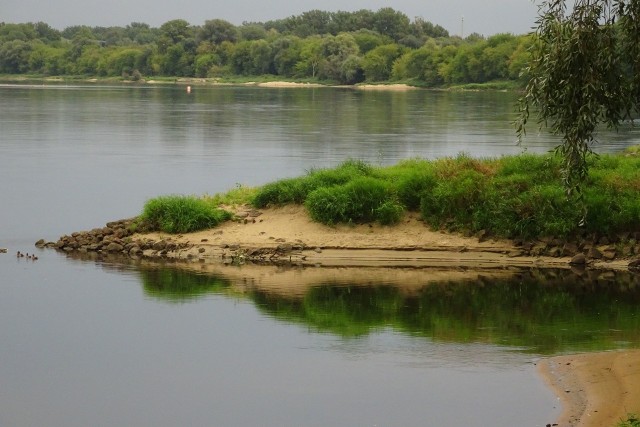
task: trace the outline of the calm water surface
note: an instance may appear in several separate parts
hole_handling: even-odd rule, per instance
[[[606,324],[593,321],[601,307],[575,296],[585,294],[579,285],[553,297],[559,313],[580,313],[589,330],[571,333],[575,347],[558,346],[566,318],[545,329],[539,317],[523,319],[519,313],[536,310],[513,303],[513,310],[486,314],[491,301],[524,291],[508,283],[478,296],[468,295],[469,283],[408,298],[400,291],[402,283],[385,283],[373,288],[350,283],[317,284],[304,298],[268,295],[255,288],[248,295],[231,292],[226,278],[168,271],[163,273],[120,262],[73,259],[51,251],[40,251],[37,263],[15,258],[15,251],[32,252],[34,241],[101,225],[110,220],[136,215],[146,199],[165,193],[197,194],[222,192],[238,184],[257,185],[286,176],[296,176],[313,167],[335,166],[348,157],[389,165],[407,157],[437,157],[466,152],[478,157],[518,153],[512,126],[514,96],[506,93],[370,92],[336,89],[197,88],[190,96],[180,87],[0,87],[0,247],[10,248],[0,258],[0,426],[172,425],[264,426],[475,425],[545,425],[559,413],[555,398],[536,375],[533,362],[541,355],[590,347],[636,346],[634,307],[623,305]],[[635,128],[623,128],[620,134],[601,134],[600,152],[613,152],[639,141]],[[540,153],[556,146],[555,138],[533,132],[524,147]],[[469,304],[442,306],[452,294],[486,309],[473,313],[459,311]],[[514,338],[521,328],[540,338],[540,343]],[[534,302],[551,298],[526,286]],[[633,280],[625,279],[626,292],[638,293]]]

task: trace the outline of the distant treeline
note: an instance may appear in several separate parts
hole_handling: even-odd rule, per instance
[[[207,20],[199,27],[180,19],[168,21],[157,28],[136,21],[125,27],[104,27],[72,26],[59,31],[44,23],[0,23],[0,74],[14,74],[121,77],[134,80],[152,76],[193,77],[218,77],[270,75],[285,79],[313,80],[349,84],[364,82],[402,81],[427,86],[438,86],[471,83],[483,83],[496,80],[517,80],[528,56],[527,49],[531,37],[500,33],[487,38],[474,33],[465,38],[450,36],[445,29],[421,18],[409,19],[406,15],[391,8],[383,8],[377,11],[333,12],[314,10],[286,18],[267,22],[246,22],[238,26],[221,19]]]

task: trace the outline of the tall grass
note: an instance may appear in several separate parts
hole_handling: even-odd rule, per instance
[[[191,196],[169,195],[148,200],[145,204],[140,218],[148,229],[153,230],[157,230],[169,233],[184,233],[191,232],[213,227],[230,218],[231,214],[202,199]]]
[[[262,208],[269,206],[279,206],[287,204],[300,204],[304,203],[309,193],[319,188],[345,184],[356,178],[364,176],[369,176],[373,173],[374,168],[362,161],[356,160],[347,160],[336,168],[332,169],[313,169],[304,176],[299,178],[292,178],[284,179],[267,184],[259,189],[252,202],[255,207]]]
[[[379,179],[371,177],[359,177],[345,184],[319,188],[310,193],[305,202],[306,207],[312,219],[325,224],[346,223],[359,223],[377,221],[385,225],[396,223],[402,216],[404,209],[394,198],[389,184]]]
[[[313,169],[301,177],[281,179],[258,188],[239,187],[224,194],[200,199],[176,196],[161,197],[147,202],[142,218],[157,229],[173,232],[186,232],[214,226],[230,216],[218,208],[219,204],[231,205],[249,202],[258,208],[291,204],[304,205],[313,219],[326,224],[373,222],[392,224],[398,222],[406,210],[420,212],[425,222],[435,228],[473,232],[484,230],[497,237],[530,238],[545,236],[566,237],[582,232],[606,234],[640,230],[640,157],[631,155],[601,155],[590,158],[588,181],[583,193],[587,220],[586,226],[578,228],[582,207],[576,199],[567,198],[561,176],[562,159],[554,154],[539,155],[527,154],[488,159],[478,159],[463,155],[435,160],[409,159],[388,167],[375,167],[358,160],[349,160],[332,169]]]

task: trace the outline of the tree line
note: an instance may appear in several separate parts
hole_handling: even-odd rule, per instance
[[[280,78],[313,80],[345,84],[364,82],[404,81],[431,87],[468,83],[483,83],[496,80],[517,81],[528,60],[528,48],[532,41],[527,35],[497,34],[486,38],[476,33],[464,38],[450,35],[444,28],[418,17],[412,20],[402,13],[391,8],[383,8],[377,11],[331,12],[315,10],[282,19],[264,22],[246,22],[238,26],[221,19],[206,20],[203,25],[193,25],[182,19],[171,20],[156,28],[137,21],[124,27],[104,27],[72,26],[59,31],[44,23],[0,23],[0,74],[68,75],[120,77],[134,80],[154,76],[221,78],[232,76],[274,75]]]

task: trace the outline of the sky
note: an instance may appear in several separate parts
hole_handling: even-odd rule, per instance
[[[520,34],[529,32],[533,26],[537,13],[537,3],[532,0],[397,0],[392,1],[384,0],[325,0],[320,2],[307,0],[172,0],[0,0],[0,22],[17,23],[42,21],[60,30],[72,25],[107,26],[125,26],[133,22],[141,22],[157,27],[170,20],[183,19],[194,25],[201,25],[208,19],[224,19],[236,25],[246,22],[266,21],[296,15],[315,9],[326,11],[352,11],[363,9],[375,11],[384,7],[391,7],[406,14],[410,18],[420,17],[447,29],[451,35],[466,35],[476,32],[486,36],[505,32]]]

